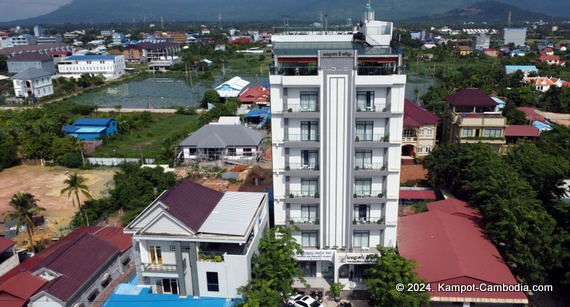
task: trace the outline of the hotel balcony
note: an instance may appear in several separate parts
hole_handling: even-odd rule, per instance
[[[296,148],[320,148],[320,140],[318,134],[286,134],[284,138],[284,143],[285,147]]]
[[[368,218],[359,218],[353,219],[352,231],[353,230],[366,230],[381,229],[385,229],[386,227],[385,218],[383,217],[370,217]]]
[[[316,63],[308,63],[304,65],[301,63],[295,63],[295,65],[287,66],[271,66],[269,70],[271,75],[294,76],[301,76],[318,75],[320,68],[316,66]],[[356,68],[358,75],[384,75],[405,74],[405,66],[385,65],[360,65]]]
[[[174,277],[177,276],[177,265],[175,264],[152,263],[151,263],[142,263],[143,267],[143,275],[150,275],[155,276],[158,274],[161,276],[166,276],[165,274],[169,275]],[[183,265],[185,269],[186,263],[184,261]]]
[[[453,118],[456,120],[456,124],[460,126],[471,127],[506,127],[507,123],[506,118],[499,113],[462,113],[460,114],[456,113],[452,113]]]
[[[287,225],[294,226],[298,227],[301,230],[319,230],[320,226],[319,227],[320,222],[318,218],[307,220],[309,219],[295,218],[288,218],[286,221]]]
[[[301,105],[297,104],[288,104],[284,106],[282,114],[283,114],[284,118],[309,119],[315,119],[319,118],[320,114],[319,107],[318,105],[310,106]]]
[[[317,176],[319,173],[319,165],[317,164],[310,164],[294,163],[290,163],[285,165],[285,175],[290,176],[300,176],[313,175]]]

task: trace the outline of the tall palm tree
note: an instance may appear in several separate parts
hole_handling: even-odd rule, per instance
[[[83,194],[83,195],[89,199],[92,199],[92,196],[90,195],[88,186],[85,184],[86,178],[81,176],[76,173],[70,174],[68,178],[64,180],[65,188],[61,190],[60,194],[62,195],[66,192],[69,198],[73,192],[75,196],[79,207],[80,215],[84,217],[86,223],[89,227],[88,215],[84,211],[81,206],[81,202],[79,197],[79,193]]]
[[[39,207],[37,204],[37,199],[35,199],[35,196],[29,193],[16,193],[10,200],[9,205],[15,210],[9,211],[7,216],[5,217],[4,222],[17,219],[18,221],[16,227],[16,235],[18,234],[22,225],[26,223],[26,228],[30,245],[30,251],[35,252],[33,237],[33,230],[36,225],[34,224],[33,220],[33,216],[38,214],[41,211],[45,211],[45,208]]]

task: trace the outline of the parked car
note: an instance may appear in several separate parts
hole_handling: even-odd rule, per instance
[[[290,298],[289,302],[289,306],[300,307],[323,307],[323,305],[309,295],[300,295]]]

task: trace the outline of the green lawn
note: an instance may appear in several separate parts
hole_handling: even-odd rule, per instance
[[[159,158],[164,140],[181,134],[185,135],[197,129],[197,121],[198,115],[159,114],[154,114],[156,120],[150,127],[128,133],[124,135],[120,134],[113,137],[107,141],[92,154],[92,156],[101,157],[116,157],[141,158],[141,150],[144,158]]]

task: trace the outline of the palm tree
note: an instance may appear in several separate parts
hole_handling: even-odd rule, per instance
[[[16,219],[18,220],[16,227],[16,235],[18,234],[22,225],[26,223],[26,228],[30,245],[30,251],[35,252],[35,249],[33,239],[33,230],[35,226],[33,220],[33,216],[38,214],[41,211],[45,211],[45,208],[39,207],[35,198],[35,196],[29,193],[17,193],[10,200],[9,204],[15,211],[9,211],[8,214],[4,220],[4,222]]]
[[[83,210],[81,206],[81,202],[79,197],[79,193],[83,194],[83,195],[89,199],[92,199],[92,196],[90,195],[88,186],[85,184],[86,178],[81,176],[76,173],[70,174],[68,178],[64,180],[65,188],[61,190],[61,195],[67,192],[68,197],[70,197],[72,193],[75,194],[77,202],[79,207],[80,215],[84,216],[87,226],[89,226],[88,216]]]

